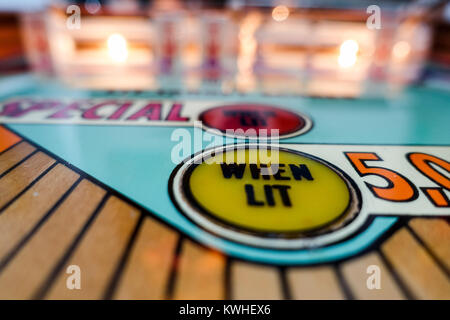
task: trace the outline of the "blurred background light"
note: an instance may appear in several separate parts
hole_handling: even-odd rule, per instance
[[[359,48],[359,47],[358,43],[354,40],[345,40],[341,45],[340,47],[340,51],[338,59],[339,66],[343,68],[347,68],[352,66],[356,64],[357,59],[357,55]]]
[[[113,34],[108,37],[107,43],[108,49],[108,53],[112,60],[116,62],[123,62],[127,60],[128,54],[127,42],[125,38],[121,35],[119,34]]]
[[[290,14],[288,7],[287,7],[283,5],[279,5],[274,8],[272,12],[272,17],[275,21],[280,22],[286,20],[289,16],[289,12]]]

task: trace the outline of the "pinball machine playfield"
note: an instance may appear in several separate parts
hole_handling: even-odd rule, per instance
[[[367,12],[345,8],[304,8],[297,6],[193,8],[184,3],[168,8],[131,1],[80,2],[69,12],[65,1],[57,1],[38,12],[13,11],[3,21],[0,36],[18,25],[25,44],[25,53],[4,50],[2,66],[21,65],[21,53],[33,70],[6,70],[0,82],[0,299],[450,299],[450,94],[448,80],[423,75],[431,55],[435,9],[409,6],[400,20],[398,8],[389,8],[379,29],[367,28]],[[70,28],[70,19],[79,7],[81,28]],[[14,47],[15,41],[4,41]]]

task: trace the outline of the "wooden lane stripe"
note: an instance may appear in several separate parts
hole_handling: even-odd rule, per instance
[[[124,250],[122,255],[118,261],[115,269],[107,286],[105,290],[102,298],[106,300],[111,300],[114,293],[117,287],[119,280],[127,262],[130,256],[132,247],[136,241],[137,237],[143,223],[144,215],[141,213],[135,227],[130,236],[127,244]]]
[[[167,283],[166,285],[165,294],[165,299],[172,299],[174,295],[175,282],[176,282],[177,277],[177,273],[179,269],[179,264],[183,243],[185,238],[180,234],[179,235],[174,249],[173,256]]]
[[[405,227],[398,231],[382,245],[381,249],[386,258],[396,271],[402,280],[410,290],[416,299],[450,299],[450,282],[448,278],[434,262],[432,258],[422,246],[417,241]]]
[[[335,263],[331,265],[334,269],[334,271],[336,274],[339,284],[340,287],[345,299],[348,300],[354,300],[354,296],[353,293],[350,288],[343,275],[341,269],[337,263]]]
[[[2,174],[10,169],[34,151],[35,151],[35,148],[26,142],[20,142],[20,143],[7,150],[0,155],[0,174]]]
[[[0,126],[0,152],[7,150],[22,140],[21,138],[9,130],[2,126]]]
[[[51,271],[54,263],[60,259],[71,243],[105,193],[105,191],[87,180],[82,180],[73,191],[51,216],[43,226],[37,231],[33,237],[7,266],[0,275],[0,299],[28,299],[33,297],[32,295],[42,284],[42,282]]]
[[[30,189],[43,177],[49,172],[59,163],[55,162],[54,162],[43,171],[19,192],[2,206],[0,206],[0,214],[4,211],[12,204],[18,199],[21,197]],[[36,151],[26,157],[31,157]]]
[[[165,299],[166,289],[169,278],[172,263],[178,238],[178,234],[160,223],[148,217],[145,217],[129,256],[125,267],[118,283],[117,288],[112,296],[116,299]]]
[[[17,167],[0,179],[0,207],[3,210],[8,203],[38,177],[56,161],[42,152],[37,152]]]
[[[445,219],[431,218],[415,218],[410,220],[409,225],[411,228],[420,238],[446,269],[447,273],[450,268],[450,226]]]
[[[29,154],[27,155],[22,159],[13,165],[12,166],[1,173],[0,174],[0,179],[1,179],[15,169],[21,165],[31,157],[35,155],[38,151],[39,150],[34,150]]]
[[[17,244],[6,256],[0,263],[0,271],[4,269],[5,267],[17,254],[26,244],[40,228],[44,225],[47,220],[52,214],[67,197],[73,190],[78,184],[82,180],[79,177],[76,181],[63,195],[54,205],[33,227]]]
[[[63,256],[59,260],[54,267],[47,277],[43,282],[42,286],[36,292],[33,297],[35,299],[42,299],[46,296],[48,292],[55,280],[60,274],[68,261],[79,244],[100,212],[103,208],[110,195],[109,191],[108,191],[97,206],[78,234],[76,236],[71,244],[68,248]]]
[[[293,267],[286,270],[287,278],[292,298],[298,300],[318,300],[320,299],[335,300],[345,299],[345,295],[341,289],[338,278],[333,267],[331,266],[317,266],[315,267],[305,267],[297,268]]]
[[[343,275],[351,290],[355,298],[358,299],[372,300],[379,299],[396,300],[405,298],[401,290],[396,283],[394,278],[377,252],[372,252],[361,257],[355,258],[342,263],[340,267]],[[367,285],[367,280],[372,273],[367,273],[368,266],[377,266],[380,271],[380,289],[369,289]]]
[[[48,293],[44,298],[53,299],[98,299],[102,298],[111,278],[113,275],[117,264],[123,254],[125,248],[140,216],[140,212],[135,208],[129,205],[116,197],[112,196],[106,201],[105,205],[93,222],[89,229],[82,239],[70,258],[66,261],[65,265],[50,288]],[[80,266],[82,277],[80,290],[68,290],[66,286],[66,281],[67,275],[65,271],[69,265],[75,265]]]
[[[236,299],[240,300],[244,299],[257,300],[275,300],[283,298],[283,292],[279,268],[270,266],[260,265],[242,261],[233,261],[231,262],[230,269],[231,299]]]
[[[13,250],[17,245],[49,211],[54,205],[73,184],[78,177],[78,175],[59,163],[32,187],[0,214],[0,261],[4,261],[7,254]]]
[[[176,299],[224,299],[225,295],[225,265],[226,259],[222,254],[205,248],[189,240],[185,239],[182,244],[179,260],[175,268],[177,268],[174,281],[173,298]]]

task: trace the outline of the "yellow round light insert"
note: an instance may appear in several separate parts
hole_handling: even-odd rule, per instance
[[[230,225],[236,228],[259,233],[285,233],[306,232],[318,229],[335,221],[348,210],[353,196],[345,179],[334,169],[320,160],[302,153],[284,149],[276,150],[259,150],[255,148],[241,149],[228,149],[218,154],[207,157],[202,163],[194,165],[189,169],[185,178],[185,190],[187,196],[197,209],[207,216],[226,225]]]

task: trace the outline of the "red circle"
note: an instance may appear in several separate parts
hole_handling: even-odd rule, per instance
[[[259,136],[259,130],[263,129],[267,129],[267,135],[271,135],[271,130],[278,129],[280,136],[291,134],[303,129],[306,124],[306,120],[300,115],[291,111],[268,105],[254,104],[235,104],[231,105],[225,105],[212,108],[201,113],[199,119],[206,127],[217,129],[224,133],[228,130],[235,130],[242,129],[244,132],[244,136],[251,137],[255,137]]]

